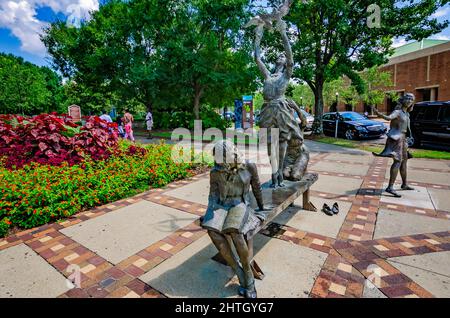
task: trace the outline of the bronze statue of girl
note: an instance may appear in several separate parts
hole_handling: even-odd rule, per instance
[[[379,154],[374,153],[375,156],[386,157],[393,158],[394,162],[391,167],[389,184],[386,191],[396,197],[402,197],[394,189],[394,184],[397,178],[399,171],[403,182],[401,188],[403,190],[415,190],[407,184],[407,161],[412,157],[408,150],[408,148],[413,142],[410,125],[410,118],[409,113],[413,110],[415,97],[412,93],[408,93],[399,99],[398,106],[392,114],[388,116],[382,114],[375,108],[373,108],[376,114],[386,120],[390,121],[390,130],[387,135],[387,139],[385,149]]]
[[[276,28],[280,32],[285,52],[279,55],[276,63],[274,72],[270,73],[268,69],[263,62],[261,56],[261,42],[264,32],[264,28],[268,25],[267,21],[258,23],[255,31],[256,35],[255,42],[255,59],[264,79],[264,85],[263,89],[264,103],[261,110],[260,121],[259,126],[268,130],[268,150],[271,161],[273,171],[272,176],[272,187],[283,186],[285,167],[285,157],[291,140],[297,140],[303,144],[303,134],[294,116],[294,111],[296,111],[301,119],[303,115],[296,104],[286,99],[285,94],[291,78],[293,74],[294,60],[286,29],[286,23],[281,19],[281,15],[277,15]],[[278,150],[278,157],[272,154],[273,150],[272,145],[277,143],[272,134],[272,129],[279,129]],[[301,179],[303,173],[300,174],[293,172],[292,175],[296,175],[295,179]],[[300,169],[302,171],[306,170],[307,162],[306,160],[306,166]],[[258,22],[260,18],[257,17],[253,19]],[[303,151],[307,151],[305,147]]]

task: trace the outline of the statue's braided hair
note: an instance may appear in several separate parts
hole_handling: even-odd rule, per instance
[[[217,142],[213,149],[214,162],[216,166],[220,166],[228,170],[232,170],[241,167],[244,162],[242,155],[234,143],[228,140],[223,140],[218,142]]]

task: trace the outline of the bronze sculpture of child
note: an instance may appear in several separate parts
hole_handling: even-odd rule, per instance
[[[263,199],[256,164],[244,161],[236,146],[231,141],[221,141],[216,144],[214,148],[215,165],[210,174],[210,192],[207,212],[202,220],[202,227],[208,230],[208,234],[224,259],[237,275],[240,283],[239,294],[247,298],[256,298],[255,278],[252,270],[253,248],[253,242],[250,235],[265,220]],[[252,188],[259,210],[253,210],[250,204],[250,187]],[[239,261],[235,258],[232,248],[233,244],[238,254]]]
[[[399,170],[403,181],[402,186],[401,185],[402,190],[415,190],[407,184],[407,161],[412,157],[407,148],[412,144],[412,137],[410,125],[410,118],[409,113],[413,110],[415,97],[412,93],[408,93],[399,99],[399,104],[393,113],[388,116],[382,114],[374,107],[374,112],[380,117],[391,122],[391,128],[387,135],[387,139],[385,149],[379,154],[374,153],[375,156],[394,158],[394,162],[391,167],[389,184],[386,191],[396,197],[401,197],[394,189],[394,184],[398,175]]]

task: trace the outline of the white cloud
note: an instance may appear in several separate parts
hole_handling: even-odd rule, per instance
[[[443,8],[442,8],[437,11],[432,16],[432,18],[439,18],[444,17],[450,14],[450,7],[445,7]]]
[[[39,35],[45,24],[37,19],[35,9],[31,4],[26,1],[8,1],[0,3],[0,27],[4,27],[10,29],[13,35],[21,41],[21,50],[40,56],[45,56],[46,50],[44,45],[40,40]]]
[[[431,37],[431,39],[442,40],[450,40],[450,37],[445,35],[435,35]]]
[[[21,41],[21,49],[26,52],[42,57],[46,55],[46,48],[40,40],[40,35],[47,23],[41,21],[36,18],[37,13],[36,10],[39,7],[49,6],[55,13],[62,13],[69,17],[69,22],[76,25],[79,24],[79,21],[89,19],[91,12],[99,9],[99,0],[0,0],[0,27],[11,29],[11,33]]]
[[[392,46],[395,48],[402,46],[406,44],[408,44],[408,42],[403,38],[397,38],[395,39],[394,40]]]

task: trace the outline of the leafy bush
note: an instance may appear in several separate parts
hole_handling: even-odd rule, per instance
[[[222,118],[222,116],[220,115],[210,107],[202,107],[200,115],[202,122],[203,129],[216,128],[222,131],[226,130],[227,128],[231,127],[231,123]],[[193,128],[193,121],[191,124],[192,130]]]
[[[6,168],[0,164],[0,218],[4,224],[0,224],[0,233],[7,230],[9,224],[5,223],[5,218],[15,226],[23,228],[30,228],[68,217],[83,210],[119,200],[147,190],[151,187],[161,187],[175,180],[190,177],[198,164],[190,163],[175,163],[172,159],[172,146],[163,144],[157,145],[150,145],[144,148],[127,143],[122,141],[119,145],[119,151],[106,160],[96,161],[89,159],[80,164],[70,166],[66,161],[58,166],[45,165],[34,162],[25,165],[22,169],[12,170]]]
[[[194,127],[194,115],[190,112],[177,111],[179,112],[167,113],[169,112],[155,112],[154,117],[155,128],[160,129],[166,129],[187,128],[193,131]],[[220,130],[225,130],[232,124],[225,120],[215,111],[211,108],[206,106],[201,108],[200,117],[202,121],[202,125],[203,129],[216,128]]]
[[[191,121],[193,121],[193,114],[188,112],[178,111],[173,113],[165,112],[156,112],[153,114],[154,120],[155,128],[160,129],[174,129],[182,127],[187,129],[189,126]]]
[[[7,234],[10,227],[11,223],[7,218],[2,219],[4,220],[0,220],[0,237],[4,237]]]
[[[19,168],[31,162],[54,165],[59,165],[66,161],[69,165],[79,164],[87,156],[95,160],[103,160],[109,158],[117,146],[118,138],[114,124],[109,124],[97,117],[86,117],[86,125],[81,127],[71,122],[70,117],[54,114],[44,114],[29,118],[12,115],[0,115],[0,157],[6,156],[5,166],[9,168]]]

